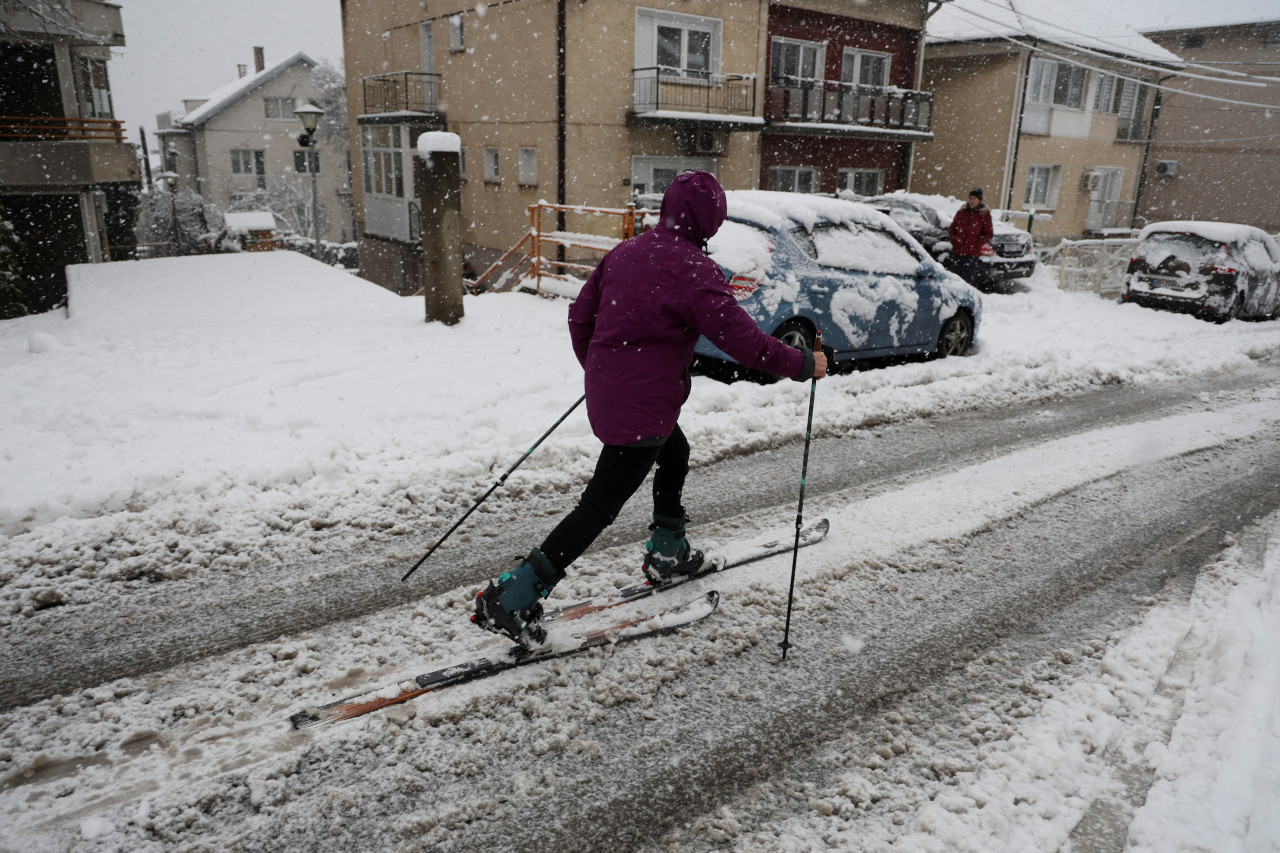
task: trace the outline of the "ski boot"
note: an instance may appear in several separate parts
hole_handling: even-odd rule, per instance
[[[650,583],[656,586],[669,582],[674,576],[696,574],[701,568],[704,561],[703,551],[691,548],[686,537],[687,516],[662,516],[654,513],[654,523],[648,528],[653,532],[646,546],[643,570]]]
[[[538,548],[534,548],[526,559],[513,571],[504,573],[477,596],[475,613],[470,620],[480,627],[511,639],[527,649],[533,649],[546,641],[546,630],[540,626],[543,609],[541,602],[564,575],[556,570]]]

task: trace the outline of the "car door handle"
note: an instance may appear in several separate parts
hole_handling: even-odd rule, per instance
[[[809,287],[809,291],[812,293],[817,294],[826,294],[830,293],[830,288],[824,286],[817,285]]]

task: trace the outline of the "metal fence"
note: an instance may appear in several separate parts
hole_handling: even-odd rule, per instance
[[[440,74],[404,71],[363,78],[364,113],[375,114],[403,111],[438,113],[442,82]]]
[[[1058,266],[1058,286],[1062,291],[1093,292],[1105,298],[1116,298],[1121,294],[1124,275],[1137,244],[1136,238],[1109,238],[1105,239],[1064,240],[1047,252],[1042,261]]]
[[[771,79],[767,93],[767,118],[777,121],[793,121],[838,124],[927,132],[931,129],[932,107],[932,93],[883,87],[859,85],[820,80],[785,79]]]
[[[633,69],[634,109],[637,114],[659,111],[693,112],[739,116],[755,116],[755,89],[754,76],[705,72],[695,73],[655,66]]]

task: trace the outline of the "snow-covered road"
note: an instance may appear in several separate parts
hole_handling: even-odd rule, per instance
[[[1180,815],[1196,815],[1194,830],[1264,842],[1275,799],[1212,807],[1195,781],[1226,769],[1237,787],[1270,774],[1277,735],[1266,721],[1272,668],[1258,652],[1276,641],[1280,391],[1280,324],[1210,324],[1058,292],[1042,277],[1026,293],[989,297],[977,355],[834,377],[820,384],[819,443],[849,454],[848,464],[815,469],[812,513],[832,518],[832,535],[801,560],[791,656],[777,664],[790,558],[776,558],[706,582],[725,594],[721,613],[673,635],[540,664],[315,732],[291,733],[284,720],[299,707],[383,684],[501,644],[464,622],[484,553],[548,525],[581,484],[595,452],[582,418],[572,418],[512,481],[497,505],[520,510],[508,531],[488,512],[456,546],[473,554],[456,584],[424,584],[422,599],[271,639],[234,640],[219,654],[67,691],[0,714],[0,842],[8,849],[720,849],[1082,850],[1107,833],[1104,811],[1150,850],[1168,850]],[[322,586],[337,566],[305,570],[310,551],[362,549],[371,558],[353,568],[394,582],[425,544],[412,530],[445,527],[573,400],[578,379],[563,327],[564,304],[515,295],[470,300],[460,328],[423,327],[413,306],[289,256],[107,265],[65,319],[52,316],[0,323],[0,356],[9,408],[0,421],[3,625],[11,649],[97,647],[104,615],[156,611],[183,619],[173,603],[189,596],[196,614],[240,583],[245,599]],[[726,386],[700,379],[683,419],[711,488],[698,545],[790,531],[796,509],[773,466],[791,469],[809,390],[803,386]],[[632,581],[640,527],[630,515],[555,595],[570,600]],[[465,341],[486,353],[486,384],[467,371]],[[1136,815],[1123,790],[1134,781],[1151,796]],[[1224,753],[1205,747],[1227,736],[1254,749]],[[1215,698],[1221,690],[1241,697],[1232,718]]]

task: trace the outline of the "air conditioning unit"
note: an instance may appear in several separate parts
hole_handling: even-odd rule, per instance
[[[1163,177],[1176,177],[1178,173],[1179,162],[1171,160],[1162,160],[1157,162],[1155,170],[1156,174]]]
[[[728,132],[712,130],[697,130],[692,134],[691,147],[691,153],[698,155],[708,155],[719,156],[725,153]]]
[[[1080,190],[1092,192],[1099,188],[1101,180],[1101,174],[1095,171],[1090,171],[1082,173],[1080,181]]]

